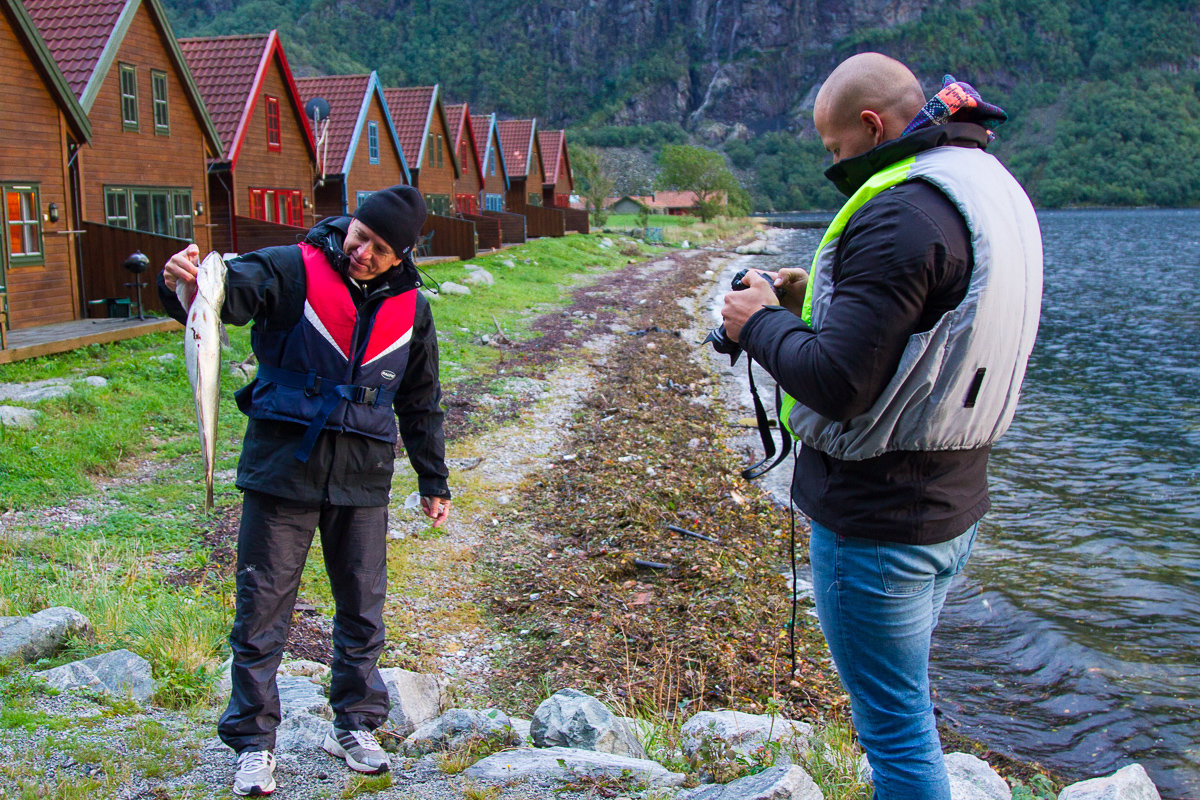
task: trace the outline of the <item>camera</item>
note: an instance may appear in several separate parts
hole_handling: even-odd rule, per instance
[[[711,344],[716,352],[730,356],[731,366],[736,363],[742,351],[740,346],[736,342],[728,340],[723,323],[711,331],[701,344]],[[731,290],[740,291],[750,288],[741,281],[751,271],[748,269],[742,269],[735,274],[731,281]],[[770,283],[774,280],[772,276],[759,270],[758,274]],[[775,287],[776,296],[778,297],[780,291]]]

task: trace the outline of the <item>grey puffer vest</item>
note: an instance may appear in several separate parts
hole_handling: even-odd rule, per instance
[[[904,181],[923,180],[943,191],[963,215],[970,233],[974,264],[969,289],[963,301],[927,331],[911,336],[892,380],[869,410],[845,422],[829,419],[786,397],[780,412],[788,428],[803,444],[842,460],[865,460],[888,452],[974,449],[993,443],[1010,425],[1038,326],[1042,288],[1042,251],[1040,231],[1033,206],[1020,185],[996,158],[979,149],[945,146],[927,150],[879,171],[854,194],[831,223],[814,258],[803,318],[818,334],[835,289],[831,279],[838,241],[851,215],[877,194]]]

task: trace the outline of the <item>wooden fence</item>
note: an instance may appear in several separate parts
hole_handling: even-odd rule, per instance
[[[546,236],[559,237],[565,235],[566,228],[565,217],[561,210],[529,205],[522,209],[527,221],[526,225],[527,235],[531,237],[542,237]]]
[[[469,220],[429,214],[421,232],[423,236],[433,233],[430,256],[452,256],[465,260],[473,258],[477,252],[475,224]]]
[[[556,206],[555,210],[562,212],[565,217],[565,225],[567,231],[576,232],[584,234],[589,233],[589,213],[583,210]]]
[[[79,238],[81,266],[81,291],[86,317],[89,308],[106,307],[100,304],[88,306],[91,301],[101,301],[119,298],[131,300],[131,313],[136,313],[136,286],[128,285],[138,281],[148,284],[142,288],[141,296],[144,310],[164,311],[156,289],[157,276],[168,258],[188,245],[188,240],[114,227],[94,222],[83,222],[84,235]],[[141,251],[150,261],[146,271],[136,275],[123,268],[124,261],[135,251]]]
[[[494,218],[500,222],[502,241],[506,244],[520,244],[526,242],[526,217],[520,214],[497,211],[486,210],[482,212],[485,217]]]
[[[477,244],[479,249],[496,249],[502,246],[501,220],[491,217],[461,212],[460,216],[464,219],[474,223],[477,236]]]
[[[236,216],[235,221],[237,228],[236,242],[239,253],[245,253],[271,246],[292,245],[302,241],[308,229],[241,216]]]

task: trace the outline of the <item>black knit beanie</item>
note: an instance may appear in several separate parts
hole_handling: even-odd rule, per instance
[[[364,224],[391,246],[396,255],[400,256],[415,245],[427,216],[426,205],[421,195],[414,187],[406,185],[396,185],[376,192],[359,204],[352,216]]]

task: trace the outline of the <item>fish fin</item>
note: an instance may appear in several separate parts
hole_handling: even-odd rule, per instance
[[[227,331],[224,323],[218,323],[219,335],[222,346],[228,348],[231,346]]]

